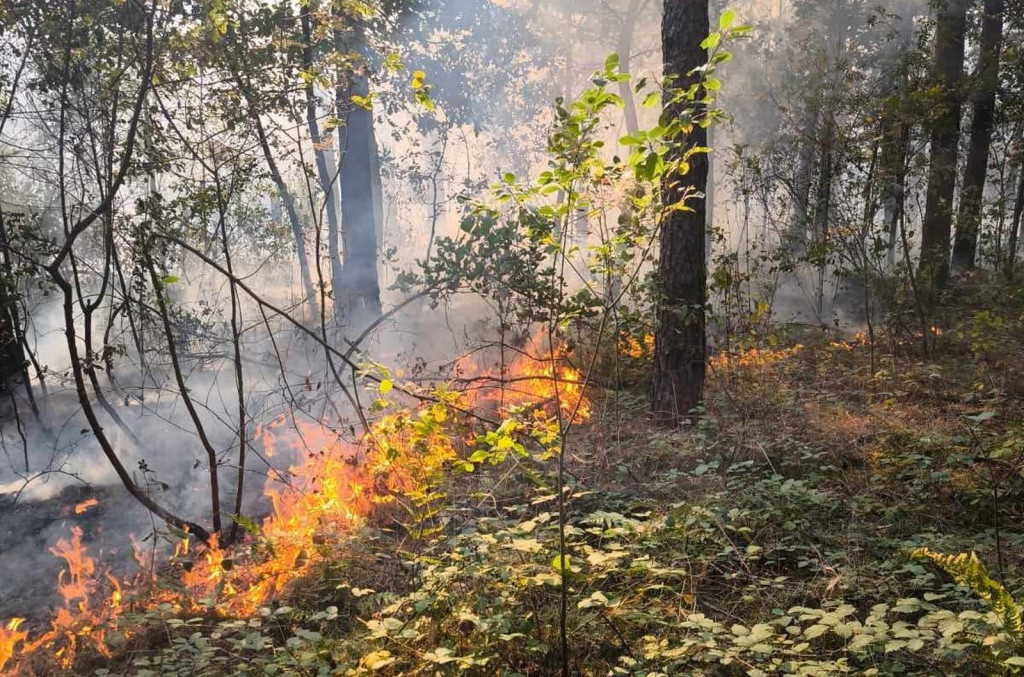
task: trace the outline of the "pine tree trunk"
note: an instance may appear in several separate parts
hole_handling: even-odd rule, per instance
[[[906,161],[909,143],[909,135],[906,123],[901,120],[884,122],[882,134],[881,169],[883,219],[888,238],[887,245],[887,267],[891,270],[895,267],[899,219],[902,212],[905,198],[906,174]]]
[[[652,410],[659,424],[674,427],[691,418],[691,412],[700,404],[703,394],[706,349],[705,322],[706,269],[704,256],[705,248],[706,206],[703,199],[694,199],[688,205],[693,211],[673,210],[667,213],[662,225],[658,273],[659,297],[657,316],[652,393]],[[693,79],[687,73],[706,62],[707,55],[700,45],[709,32],[708,0],[665,0],[662,35],[665,77],[676,76],[666,93],[665,118],[679,115],[679,105],[671,103],[673,91],[687,88]],[[663,205],[676,204],[688,187],[700,192],[705,191],[708,168],[707,154],[695,154],[690,159],[690,170],[685,176],[672,175],[665,177],[662,188]],[[704,128],[695,126],[687,139],[681,139],[670,160],[678,160],[687,145],[706,146],[707,134]]]
[[[961,271],[973,268],[975,264],[979,230],[982,218],[983,197],[995,114],[1002,37],[1004,0],[985,0],[983,13],[981,42],[976,73],[978,83],[974,98],[969,147],[962,188],[953,253],[953,271]]]
[[[925,213],[922,226],[920,269],[922,281],[933,291],[944,287],[949,278],[951,226],[960,130],[961,102],[960,88],[963,74],[967,0],[947,0],[938,10],[934,50],[933,77],[942,90],[942,100],[937,103],[937,112],[931,126],[930,153],[930,165],[928,174]]]

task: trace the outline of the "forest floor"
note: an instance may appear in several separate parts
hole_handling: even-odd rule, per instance
[[[564,601],[570,672],[577,675],[1007,674],[1023,663],[1019,632],[1002,614],[929,561],[910,556],[918,547],[949,554],[975,551],[989,573],[1018,599],[1024,599],[1024,480],[1024,290],[979,280],[959,286],[934,324],[929,358],[919,355],[920,336],[883,334],[873,346],[862,336],[780,329],[770,341],[712,359],[705,416],[695,428],[669,433],[648,425],[642,379],[619,378],[617,390],[594,389],[592,418],[567,440],[566,474],[573,493],[566,510],[567,587],[560,590],[557,502],[536,463],[523,460],[450,477],[447,506],[432,518],[440,529],[429,539],[392,527],[366,528],[333,553],[315,575],[253,619],[227,619],[213,613],[189,620],[169,618],[152,609],[136,620],[156,628],[137,633],[110,657],[80,663],[82,674],[298,674],[560,675],[560,608]],[[642,356],[629,373],[645,373]]]

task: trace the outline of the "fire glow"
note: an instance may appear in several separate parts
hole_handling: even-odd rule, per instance
[[[16,617],[0,628],[0,671],[32,674],[32,657],[45,654],[64,670],[71,669],[82,645],[109,657],[108,636],[118,630],[118,619],[124,607],[150,609],[167,604],[177,612],[215,611],[224,616],[243,617],[252,615],[309,573],[329,552],[330,545],[343,547],[346,535],[365,524],[379,506],[396,504],[406,497],[413,506],[424,478],[440,472],[461,450],[462,439],[441,426],[449,417],[449,404],[457,411],[465,407],[498,408],[503,416],[517,407],[532,407],[567,424],[587,420],[591,407],[580,372],[556,349],[553,356],[537,348],[548,341],[535,340],[507,368],[480,376],[488,385],[464,393],[448,392],[448,396],[423,398],[415,409],[386,409],[358,444],[348,443],[330,425],[289,419],[286,415],[255,428],[254,437],[267,457],[287,451],[295,460],[287,473],[269,474],[263,490],[272,507],[256,534],[233,548],[222,548],[216,533],[208,543],[195,545],[187,535],[177,546],[168,563],[180,572],[181,585],[122,591],[122,585],[108,573],[101,574],[83,544],[81,527],[72,527],[71,539],[60,539],[50,552],[65,561],[56,586],[64,601],[47,630],[34,638],[22,628],[24,620]],[[74,513],[79,516],[99,503],[94,498],[75,505]],[[282,444],[287,428],[294,429],[293,441]],[[138,545],[133,542],[137,563],[144,562]],[[262,542],[270,547],[250,548],[253,542]]]

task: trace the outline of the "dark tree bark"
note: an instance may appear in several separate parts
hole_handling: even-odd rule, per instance
[[[934,48],[933,79],[941,87],[942,93],[930,131],[930,165],[928,173],[925,215],[923,221],[920,266],[922,282],[934,291],[944,287],[949,278],[951,225],[959,141],[962,100],[960,89],[963,73],[964,51],[968,0],[946,0],[938,11]]]
[[[157,517],[175,528],[189,532],[207,543],[211,536],[206,529],[171,512],[153,499],[147,488],[139,486],[129,470],[122,462],[96,414],[86,383],[83,357],[79,350],[76,332],[77,321],[75,310],[76,289],[62,271],[77,241],[98,219],[109,218],[116,196],[125,182],[134,159],[141,118],[151,88],[155,57],[155,21],[158,14],[155,0],[145,12],[145,37],[144,58],[140,70],[138,91],[134,98],[116,175],[105,195],[94,207],[71,226],[69,222],[65,224],[66,239],[45,268],[46,272],[59,289],[64,326],[63,330],[75,389],[81,409],[98,444],[127,491]],[[61,161],[59,182],[63,183],[63,165]],[[66,151],[62,146],[57,154],[63,158]],[[62,210],[62,220],[67,219],[66,210]]]
[[[378,242],[374,200],[374,174],[376,153],[373,129],[373,117],[369,96],[368,63],[361,57],[341,75],[336,93],[338,115],[345,120],[339,128],[339,145],[342,154],[340,171],[344,254],[342,316],[345,326],[357,334],[382,314],[377,264]],[[361,54],[366,47],[358,25],[352,40],[352,54]],[[339,31],[336,35],[336,48],[343,49],[344,38]]]
[[[652,392],[652,410],[659,424],[674,427],[688,420],[703,397],[706,346],[705,325],[706,266],[705,258],[706,205],[702,198],[688,201],[692,211],[672,210],[667,212],[662,224],[658,273],[658,302]],[[687,89],[693,81],[689,71],[706,63],[707,54],[700,44],[709,32],[709,12],[707,0],[666,0],[663,14],[662,43],[665,76],[673,80],[667,84],[665,118],[670,119],[679,115],[683,104],[672,101],[676,92]],[[677,204],[688,191],[705,191],[708,169],[708,155],[699,152],[689,159],[690,169],[686,175],[668,174],[663,181],[662,200],[665,207]],[[687,137],[679,139],[668,160],[679,160],[688,145],[706,146],[707,130],[695,125]]]
[[[909,129],[902,120],[887,121],[883,122],[879,179],[882,183],[882,199],[883,219],[888,238],[887,245],[887,264],[889,268],[895,267],[898,225],[905,197],[907,155],[909,143]]]
[[[975,76],[977,81],[973,104],[973,117],[971,126],[969,146],[963,181],[952,260],[954,272],[973,268],[975,264],[979,230],[982,216],[983,197],[995,114],[1003,25],[1004,0],[984,0],[981,41]]]
[[[4,211],[0,206],[0,388],[13,376],[20,374],[27,384],[31,395],[30,379],[27,369],[28,365],[20,338],[20,319],[18,315],[18,303],[17,284],[11,264]]]

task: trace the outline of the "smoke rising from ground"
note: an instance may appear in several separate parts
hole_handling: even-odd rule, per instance
[[[381,279],[385,310],[403,301],[403,293],[388,287],[445,237],[457,234],[465,209],[460,196],[480,196],[499,173],[535,176],[545,165],[544,137],[553,119],[553,99],[578,95],[611,52],[627,50],[630,73],[655,80],[660,76],[660,2],[509,1],[448,0],[427,6],[421,18],[406,19],[407,42],[397,46],[409,69],[424,69],[439,109],[431,115],[403,108],[378,115],[374,129],[380,148],[382,170]],[[33,383],[41,411],[36,422],[22,387],[14,387],[5,405],[0,470],[0,517],[5,525],[0,558],[0,618],[33,608],[19,592],[28,578],[52,589],[53,558],[45,551],[78,519],[92,526],[85,539],[114,558],[124,554],[129,532],[141,537],[155,526],[147,512],[127,497],[85,422],[71,381],[63,320],[55,296],[32,292],[29,341],[47,372],[45,398],[39,382]],[[242,294],[240,307],[246,425],[239,431],[230,325],[229,281],[193,256],[186,256],[167,272],[179,279],[165,287],[174,306],[185,311],[175,318],[176,343],[199,415],[219,460],[223,511],[233,511],[236,454],[240,435],[252,444],[242,510],[250,516],[266,513],[263,482],[286,472],[295,455],[268,452],[255,437],[257,426],[285,417],[324,422],[351,439],[358,433],[359,418],[336,384],[322,344]],[[750,242],[775,247],[785,236],[791,209],[785,194],[766,195],[760,202],[744,200],[741,148],[777,143],[777,154],[785,157],[787,139],[772,137],[785,119],[801,112],[785,100],[792,54],[776,48],[779,34],[787,31],[792,43],[850,29],[862,16],[832,27],[794,14],[789,3],[737,2],[737,14],[763,27],[762,37],[737,53],[742,69],[726,70],[723,104],[733,121],[715,132],[714,225],[725,231],[718,253],[735,253],[743,267],[751,267]],[[123,320],[119,320],[110,344],[124,349],[114,358],[115,370],[98,374],[124,427],[103,410],[97,412],[124,465],[159,502],[187,519],[204,520],[210,515],[209,495],[202,484],[209,466],[162,349],[165,339],[151,326],[140,355]],[[463,299],[435,308],[425,301],[414,303],[384,323],[366,343],[362,357],[427,378],[442,376],[452,359],[495,333],[488,308],[477,300]],[[285,237],[277,237],[236,261],[236,275],[267,300],[295,315],[316,335],[318,322],[311,307],[295,308],[303,294],[299,270]],[[837,306],[838,284],[801,271],[783,280],[775,299],[775,316],[828,325],[837,316],[850,323],[859,322],[856,312]],[[271,191],[247,196],[251,213],[232,216],[233,235],[239,243],[256,233],[286,229],[278,198]],[[80,518],[66,514],[68,499],[100,496],[100,507]],[[626,118],[610,122],[606,133],[610,152],[624,152],[616,143],[632,123]],[[292,158],[281,168],[290,184],[301,186],[308,171]],[[659,110],[632,101],[641,128],[656,124]],[[395,82],[380,74],[377,85],[390,105],[398,96]],[[922,3],[905,3],[891,12],[909,17],[928,15]],[[306,204],[302,217],[322,230],[325,216]],[[278,136],[309,139],[282,123]],[[373,389],[345,382],[367,402]],[[877,31],[894,31],[896,19],[879,22]],[[174,189],[168,180],[159,184],[170,198]],[[135,187],[131,200],[147,193]],[[202,246],[215,251],[213,237]]]

